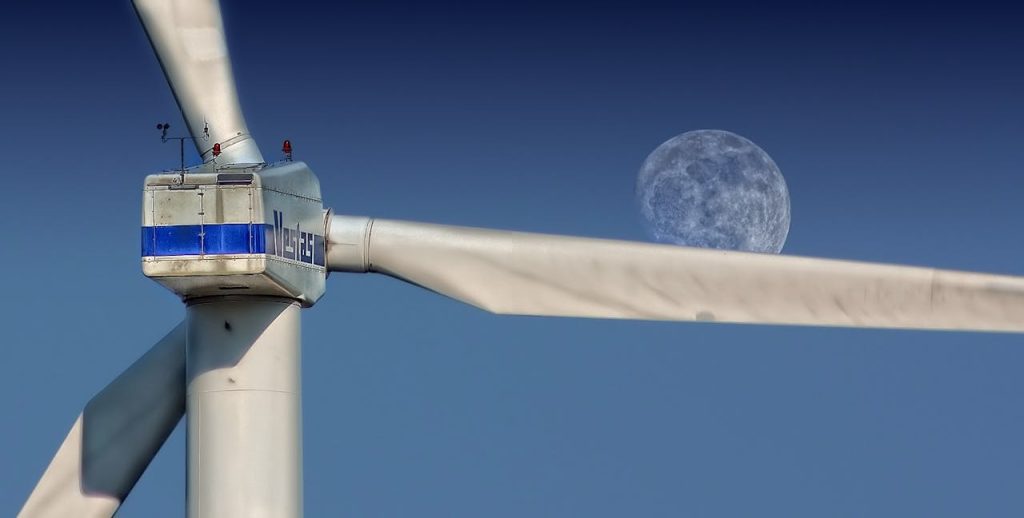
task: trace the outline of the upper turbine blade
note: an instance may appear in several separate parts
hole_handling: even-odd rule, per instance
[[[903,266],[726,251],[619,241],[515,232],[340,216],[330,220],[327,261],[331,271],[372,271],[387,274],[495,313],[530,315],[858,327],[1024,332],[1024,278]]]
[[[185,412],[185,324],[181,323],[91,400],[78,418],[19,514],[25,518],[108,517],[113,515]]]
[[[240,108],[227,47],[219,3],[215,0],[133,0],[133,4],[152,44],[195,142],[197,150],[205,162],[212,159],[214,145],[220,143],[221,155],[217,158],[220,163],[263,163],[263,158],[249,132]]]

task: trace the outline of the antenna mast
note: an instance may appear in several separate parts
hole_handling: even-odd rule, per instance
[[[184,160],[184,140],[198,141],[195,136],[181,136],[169,137],[167,134],[170,127],[169,123],[165,122],[156,124],[156,128],[161,131],[161,142],[165,143],[170,140],[177,140],[179,143],[179,170],[181,182],[184,183],[184,178],[186,171]],[[208,122],[204,122],[203,134],[200,138],[204,141],[208,141],[210,137],[209,126]],[[214,157],[219,153],[219,149],[215,149]],[[215,148],[220,147],[216,143]]]

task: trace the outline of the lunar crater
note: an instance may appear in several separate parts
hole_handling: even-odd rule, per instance
[[[660,242],[689,246],[769,253],[780,253],[788,234],[790,223],[790,203],[788,190],[779,168],[765,152],[749,140],[728,131],[716,130],[697,130],[678,135],[660,145],[647,157],[638,174],[635,194],[645,226],[652,239]]]

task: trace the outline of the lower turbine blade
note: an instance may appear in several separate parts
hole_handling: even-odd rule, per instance
[[[372,271],[390,275],[484,309],[502,314],[857,327],[1024,332],[1024,278],[904,266],[703,249],[642,243],[537,234],[341,216],[334,216],[329,223],[328,266],[333,271]]]
[[[181,323],[145,354],[99,393],[87,404],[19,514],[23,517],[109,517],[113,515],[183,415],[185,407],[185,324]]]

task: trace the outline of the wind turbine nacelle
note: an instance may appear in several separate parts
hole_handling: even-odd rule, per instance
[[[310,307],[324,293],[326,273],[325,217],[318,179],[303,162],[286,162],[273,165],[245,165],[218,167],[208,164],[188,171],[153,174],[146,177],[143,200],[142,233],[142,272],[185,299],[229,295],[263,295],[293,298]]]

